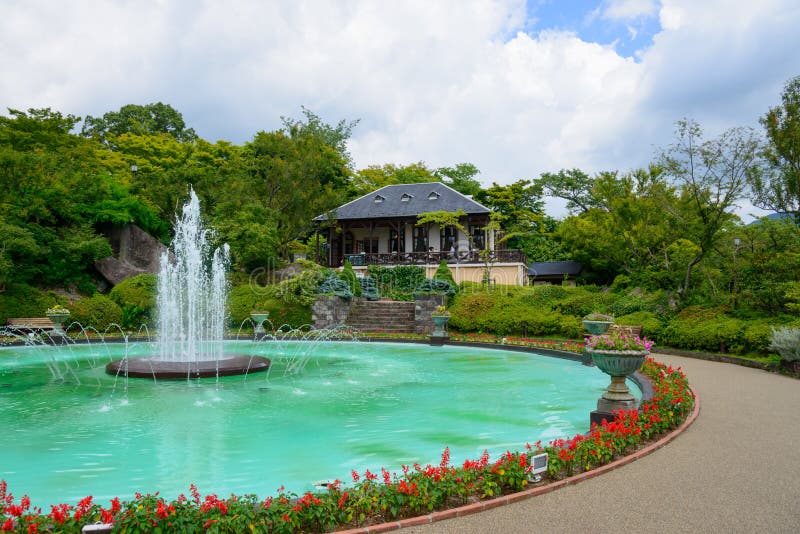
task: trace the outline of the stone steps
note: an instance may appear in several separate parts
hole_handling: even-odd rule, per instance
[[[355,329],[366,332],[382,331],[387,332],[413,332],[415,327],[415,306],[413,302],[380,301],[360,301],[353,304],[345,324]]]

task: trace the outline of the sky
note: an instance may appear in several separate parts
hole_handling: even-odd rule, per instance
[[[604,170],[626,171],[647,165],[673,138],[676,121],[684,117],[699,121],[709,139],[734,126],[761,128],[758,119],[779,102],[784,82],[800,74],[800,1],[787,0],[407,0],[400,2],[385,0],[204,0],[0,0],[0,110],[49,107],[66,114],[99,116],[128,104],[168,103],[182,113],[187,124],[206,140],[245,143],[257,132],[281,129],[281,117],[302,118],[302,105],[329,122],[360,120],[348,145],[357,168],[392,163],[400,165],[422,161],[431,168],[467,162],[477,165],[483,185],[506,184],[566,168],[578,168],[591,174]],[[547,213],[558,218],[566,214],[563,202],[550,200]],[[762,213],[745,202],[739,211],[743,218]]]

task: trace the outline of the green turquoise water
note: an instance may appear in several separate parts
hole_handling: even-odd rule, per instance
[[[494,456],[536,440],[546,441],[586,431],[589,413],[609,381],[599,370],[570,361],[530,354],[474,348],[372,343],[325,343],[317,346],[302,374],[284,377],[285,359],[299,350],[296,344],[230,342],[227,352],[266,355],[274,360],[269,374],[188,381],[127,380],[107,375],[102,368],[110,359],[144,354],[153,349],[147,345],[78,345],[59,350],[32,347],[0,349],[0,476],[16,495],[28,494],[37,506],[76,501],[90,494],[100,503],[113,497],[130,498],[136,492],[156,492],[172,499],[195,483],[202,493],[272,495],[280,485],[298,493],[312,489],[314,481],[338,478],[350,482],[350,469],[399,470],[403,464],[438,463],[444,447],[449,446],[453,463],[478,457],[485,448]]]

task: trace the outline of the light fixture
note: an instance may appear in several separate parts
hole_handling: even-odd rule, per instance
[[[530,472],[533,476],[533,481],[538,482],[542,479],[540,473],[546,472],[548,468],[548,453],[542,453],[531,456],[530,460],[530,464],[531,468]]]
[[[132,173],[134,176],[136,175],[138,171],[138,166],[135,164],[137,163],[133,163],[130,168]]]

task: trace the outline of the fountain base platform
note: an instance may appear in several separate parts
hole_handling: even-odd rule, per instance
[[[268,358],[256,356],[225,354],[220,360],[209,360],[188,362],[168,361],[155,360],[147,357],[133,358],[112,361],[105,366],[106,373],[113,375],[125,376],[133,378],[168,379],[200,378],[249,374],[267,371],[271,363]]]

